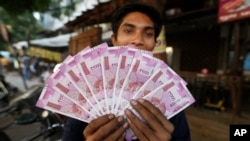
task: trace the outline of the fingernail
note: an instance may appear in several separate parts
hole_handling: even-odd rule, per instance
[[[121,115],[119,118],[118,116],[118,121],[121,122],[123,121],[123,117]]]
[[[127,122],[128,120],[128,123],[132,123],[131,122],[128,118]]]
[[[131,111],[128,109],[126,109],[125,112],[126,115],[131,115]]]
[[[131,100],[132,105],[137,105],[138,104],[136,100]]]
[[[128,126],[128,122],[125,122],[123,125],[124,128],[127,128]]]
[[[141,103],[145,102],[145,100],[141,98],[137,101],[139,101]]]
[[[113,119],[115,116],[112,114],[111,113],[108,117],[109,119]]]

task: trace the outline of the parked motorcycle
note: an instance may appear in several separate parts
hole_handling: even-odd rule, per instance
[[[0,75],[0,108],[2,108],[8,105],[10,97],[13,97],[18,91],[19,90],[15,87],[11,85],[7,82],[6,83],[5,78],[1,73]]]
[[[2,141],[1,137],[5,136],[7,135],[3,132],[5,131],[12,126],[17,125],[21,125],[17,127],[22,128],[22,125],[31,125],[29,124],[39,123],[40,127],[40,129],[38,132],[28,136],[22,138],[21,141],[35,141],[39,139],[39,141],[50,140],[54,141],[56,140],[60,140],[63,130],[63,122],[61,118],[55,113],[39,108],[35,107],[36,102],[42,90],[43,86],[42,84],[37,84],[39,85],[34,85],[21,95],[17,96],[9,101],[7,106],[0,108],[0,121],[6,120],[4,127],[0,125],[0,133],[1,131],[0,137],[1,141]],[[6,119],[11,119],[12,120],[8,120]],[[8,135],[11,136],[15,136],[13,135]]]

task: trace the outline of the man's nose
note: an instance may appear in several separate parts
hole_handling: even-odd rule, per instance
[[[143,46],[144,42],[143,41],[143,37],[141,33],[135,33],[131,40],[131,44],[137,47],[139,47]]]

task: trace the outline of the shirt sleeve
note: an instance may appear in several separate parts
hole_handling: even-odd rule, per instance
[[[174,125],[175,129],[172,135],[172,141],[189,141],[191,140],[189,127],[188,124],[187,120],[186,119],[185,113],[183,111],[181,112],[172,118],[171,117],[170,122]]]
[[[63,141],[82,141],[84,140],[83,131],[87,125],[87,123],[83,122],[73,118],[68,118],[65,124],[64,129],[62,140]]]

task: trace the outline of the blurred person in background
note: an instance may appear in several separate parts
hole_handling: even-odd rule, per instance
[[[30,69],[32,73],[36,75],[39,74],[39,64],[41,60],[41,58],[38,54],[38,56],[35,56],[30,66]]]
[[[22,70],[22,74],[23,76],[26,80],[30,80],[32,76],[30,69],[31,62],[31,58],[27,55],[27,52],[25,48],[22,48],[21,52],[20,53],[20,62]]]

